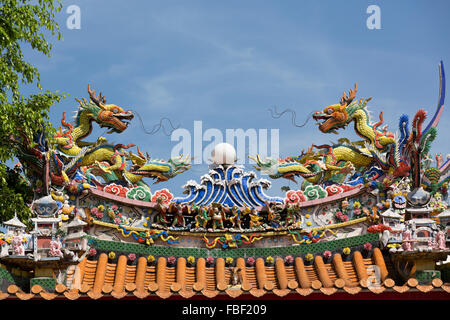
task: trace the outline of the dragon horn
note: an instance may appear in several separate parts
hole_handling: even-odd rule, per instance
[[[138,146],[137,148],[138,154],[141,158],[145,160],[146,158],[139,148]]]
[[[261,164],[261,160],[259,155],[257,153],[256,157],[252,156],[250,156],[248,157],[256,162],[256,163]]]
[[[350,104],[353,100],[355,97],[357,90],[357,84],[355,81],[355,84],[354,89],[351,89],[349,90],[349,94],[348,98],[345,92],[344,93],[342,97],[341,96],[340,104],[346,106]]]
[[[77,98],[74,99],[80,104],[81,107],[83,105],[81,100]]]
[[[106,100],[104,96],[103,97],[100,91],[99,97],[95,95],[95,90],[91,90],[90,86],[90,82],[88,85],[88,92],[91,100],[98,106],[103,109],[104,108],[103,104],[106,103]]]

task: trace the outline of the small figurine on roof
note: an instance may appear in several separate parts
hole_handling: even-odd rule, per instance
[[[212,218],[212,226],[213,230],[220,229],[224,229],[224,226],[225,214],[221,205],[222,204],[219,204],[213,203],[210,209],[209,210],[209,215],[211,220]]]
[[[278,211],[277,207],[274,208],[270,205],[266,205],[268,211],[267,220],[268,221],[267,225],[270,227],[275,228],[277,229],[281,227],[281,223],[280,220],[281,218],[278,212]]]
[[[433,210],[433,212],[439,213],[447,209],[447,204],[443,201],[442,200],[442,195],[438,192],[434,194],[429,204],[430,206]]]
[[[158,212],[157,216],[156,217],[156,222],[161,225],[166,226],[170,223],[167,219],[166,212],[167,214],[167,207],[163,205],[164,200],[162,197],[158,197],[156,198],[156,202],[157,204],[156,209]]]
[[[436,237],[435,241],[436,245],[435,248],[438,250],[446,250],[446,237],[445,233],[441,230],[439,230],[436,235]]]
[[[23,242],[24,239],[22,235],[20,234],[18,235],[14,235],[11,240],[11,244],[13,249],[13,253],[14,255],[23,256],[25,255],[25,252]]]
[[[53,240],[50,242],[50,246],[49,255],[55,257],[63,257],[63,254],[61,250],[62,246],[58,236],[57,240]]]
[[[402,247],[404,250],[405,251],[412,251],[413,249],[412,241],[413,242],[411,235],[411,231],[409,230],[405,230],[402,234]]]
[[[406,197],[401,193],[394,193],[393,202],[393,206],[394,210],[399,211],[403,211],[404,213],[404,209],[406,208]]]
[[[242,230],[241,221],[241,213],[239,209],[235,204],[231,209],[231,218],[230,216],[227,220],[231,222],[232,226],[232,228],[236,228],[236,227],[240,230]]]
[[[171,207],[172,207],[171,212],[173,212],[174,216],[173,222],[172,223],[172,227],[179,228],[184,228],[185,226],[185,218],[184,218],[182,209],[179,204],[175,205],[172,205],[174,203],[171,203]]]
[[[255,228],[262,227],[262,221],[261,223],[262,217],[259,216],[259,215],[254,208],[251,208],[250,211],[250,220],[249,224],[250,228]]]
[[[208,214],[208,210],[204,207],[200,207],[196,206],[195,207],[196,212],[198,212],[194,219],[195,219],[195,228],[201,228],[199,227],[206,228],[207,224],[211,218]]]
[[[287,214],[284,222],[284,226],[288,227],[292,225],[297,221],[296,212],[298,210],[298,206],[295,204],[289,204],[287,208]]]
[[[346,199],[341,202],[341,210],[343,214],[347,215],[349,210],[349,203],[347,199]]]

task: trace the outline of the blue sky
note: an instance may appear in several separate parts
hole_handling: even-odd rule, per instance
[[[203,129],[214,128],[221,130],[240,128],[280,128],[280,156],[295,155],[313,143],[320,144],[335,141],[337,136],[319,133],[312,120],[303,128],[292,127],[289,115],[273,120],[268,109],[276,106],[279,111],[288,108],[296,110],[298,123],[303,123],[309,113],[338,102],[342,93],[358,83],[358,97],[373,97],[370,106],[375,117],[383,110],[385,122],[395,132],[401,113],[412,115],[420,108],[426,109],[431,117],[436,107],[439,85],[438,64],[441,59],[450,75],[449,1],[177,1],[142,1],[64,0],[64,8],[58,17],[64,41],[55,42],[51,59],[27,51],[25,57],[39,68],[44,88],[70,93],[69,97],[52,110],[51,121],[58,127],[62,112],[71,112],[77,105],[74,98],[87,97],[87,83],[104,94],[109,102],[137,111],[144,119],[148,131],[165,116],[175,124],[192,131],[194,120],[203,120]],[[153,135],[146,135],[136,117],[125,133],[107,135],[108,141],[116,143],[134,143],[153,157],[168,159],[175,144],[161,131]],[[198,180],[207,170],[207,165],[198,165],[170,181],[152,187],[152,191],[167,186],[176,195],[181,195],[181,186],[189,179]],[[450,141],[445,135],[450,123],[450,110],[445,110],[438,128],[439,132],[432,152],[450,153]],[[369,30],[366,26],[367,6],[377,4],[381,10],[381,30]],[[78,5],[81,10],[81,30],[70,30],[65,26],[68,15],[65,10],[70,5]],[[281,185],[296,186],[286,180],[274,181],[268,194],[281,195]],[[357,139],[350,127],[340,132],[342,137]],[[90,138],[93,142],[104,131],[96,128]]]

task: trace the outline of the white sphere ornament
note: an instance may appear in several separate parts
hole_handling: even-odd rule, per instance
[[[225,165],[234,164],[236,161],[236,153],[235,149],[231,144],[227,143],[218,143],[214,148],[211,154],[211,160],[212,160],[214,164],[221,165]]]

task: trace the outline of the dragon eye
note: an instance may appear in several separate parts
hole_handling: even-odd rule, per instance
[[[327,110],[328,115],[329,114],[331,114],[335,111],[331,108]]]

